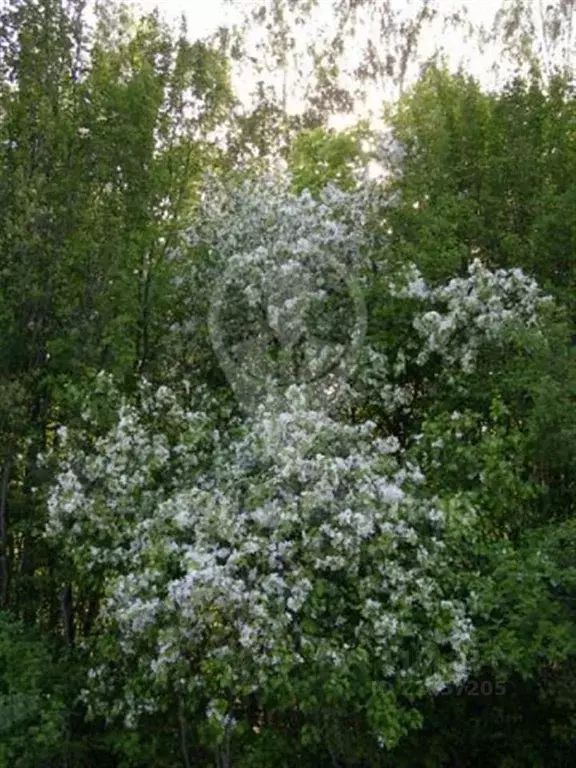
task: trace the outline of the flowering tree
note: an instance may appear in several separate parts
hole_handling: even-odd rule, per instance
[[[308,410],[297,389],[290,393],[294,408],[279,415],[262,407],[231,442],[208,432],[206,415],[180,409],[164,389],[144,397],[141,408],[155,420],[147,429],[135,409],[122,403],[118,425],[88,454],[73,444],[49,499],[50,535],[66,537],[78,574],[101,579],[105,594],[90,692],[104,712],[110,711],[110,694],[121,679],[125,690],[112,709],[134,724],[139,713],[160,709],[168,696],[184,696],[188,706],[206,701],[224,717],[231,717],[248,694],[257,693],[262,704],[274,700],[280,685],[294,706],[305,702],[313,679],[328,703],[332,686],[348,686],[359,672],[366,681],[346,702],[346,707],[370,698],[376,732],[387,742],[395,740],[399,725],[388,707],[378,714],[378,708],[400,696],[434,691],[465,677],[472,631],[462,602],[446,591],[450,546],[474,520],[471,510],[457,499],[429,501],[417,491],[423,479],[417,468],[402,461],[396,439],[373,439],[371,423],[355,426],[338,423],[322,413]],[[180,427],[179,442],[171,446],[166,427],[175,419]],[[167,472],[175,484],[171,493],[153,476]],[[210,453],[210,468],[203,471],[201,457]],[[121,660],[124,676],[112,662]]]
[[[447,425],[431,402],[442,387],[454,387],[472,373],[486,345],[503,345],[523,330],[538,335],[547,300],[521,271],[493,273],[474,261],[467,276],[433,289],[414,269],[388,273],[380,258],[379,279],[383,294],[411,321],[393,353],[369,336],[355,364],[337,374],[350,377],[333,402],[323,377],[270,377],[285,365],[255,326],[257,382],[246,417],[221,420],[214,394],[184,382],[178,391],[141,382],[135,400],[122,398],[111,379],[101,375],[98,387],[119,414],[110,428],[99,430],[97,416],[87,403],[84,430],[62,431],[54,455],[60,468],[48,499],[48,537],[63,544],[76,579],[95,590],[102,602],[95,630],[85,643],[90,669],[84,697],[93,713],[122,719],[133,730],[159,711],[175,720],[187,764],[190,719],[202,722],[202,736],[227,765],[238,739],[248,739],[254,766],[282,753],[281,740],[268,753],[270,733],[278,736],[292,712],[299,741],[326,745],[335,760],[352,749],[342,741],[345,719],[356,716],[362,724],[363,756],[394,745],[404,732],[420,723],[417,700],[466,679],[479,661],[473,620],[481,603],[479,570],[470,571],[465,560],[485,534],[484,495],[472,492],[463,475],[441,488],[439,424],[452,445],[465,430],[476,429],[468,475],[496,483],[491,451],[502,434],[500,411],[484,420],[453,412]],[[182,260],[182,284],[194,279],[198,301],[195,320],[207,324],[215,275],[228,269],[252,309],[264,309],[281,348],[293,351],[293,339],[335,307],[311,301],[325,298],[321,281],[323,268],[344,276],[344,285],[370,287],[371,257],[381,247],[359,215],[371,198],[328,188],[318,201],[289,192],[289,179],[268,179],[230,190],[209,189],[189,241],[207,260]],[[414,412],[413,433],[402,438],[364,415],[370,410],[385,415]],[[240,311],[233,306],[227,320],[214,321],[214,332],[222,347],[238,345],[228,331],[240,322]],[[294,270],[299,274],[291,295],[280,289],[278,276]],[[250,356],[253,346],[226,353],[226,364]],[[428,392],[419,391],[417,369],[424,369]],[[233,389],[237,384],[233,366],[228,371]],[[511,440],[510,477],[516,445]]]
[[[290,175],[276,170],[260,178],[226,181],[214,176],[208,178],[201,202],[186,234],[191,249],[173,255],[184,265],[177,279],[181,290],[180,309],[183,321],[173,326],[176,348],[207,345],[216,356],[236,394],[249,411],[274,389],[278,395],[292,382],[309,383],[323,379],[325,386],[347,376],[365,330],[365,309],[361,290],[371,269],[370,248],[376,244],[374,229],[368,225],[382,203],[383,194],[376,185],[367,184],[355,191],[346,192],[333,185],[326,186],[316,200],[307,190],[295,194]],[[314,385],[316,396],[322,391]]]

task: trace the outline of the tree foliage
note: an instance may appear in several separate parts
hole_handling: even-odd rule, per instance
[[[293,29],[312,17],[314,3],[265,3],[251,23],[267,26],[255,103],[244,110],[230,87],[232,63],[243,58],[238,35],[192,43],[153,13],[137,18],[127,7],[99,4],[91,28],[82,2],[20,0],[5,4],[0,15],[0,570],[0,766],[264,766],[562,766],[571,764],[576,728],[574,697],[576,550],[574,503],[576,454],[574,96],[568,64],[558,72],[534,46],[522,54],[532,70],[493,94],[466,75],[429,65],[411,90],[404,77],[418,37],[440,11],[432,2],[410,6],[416,17],[406,24],[388,3],[336,4],[333,52],[319,44],[309,51],[316,77],[303,116],[289,115],[286,86],[279,95],[263,78],[266,50],[286,82]],[[345,132],[328,128],[327,117],[352,97],[339,87],[340,63],[356,13],[379,12],[388,49],[369,48],[362,76],[395,79],[404,94],[386,113],[390,130],[382,135],[361,122]],[[553,5],[542,29],[546,51],[569,51],[571,3]],[[506,36],[515,45],[528,9],[515,3]]]

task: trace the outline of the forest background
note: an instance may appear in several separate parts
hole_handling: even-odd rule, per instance
[[[576,530],[573,516],[576,481],[576,103],[574,92],[576,1],[504,0],[483,26],[462,7],[431,0],[397,3],[368,0],[233,2],[234,22],[201,39],[150,14],[107,2],[88,7],[82,0],[9,0],[0,11],[0,765],[5,766],[391,766],[571,766],[576,742]],[[281,324],[315,324],[316,334],[345,349],[354,311],[362,328],[356,359],[334,379],[341,392],[325,386],[312,404],[306,386],[293,388],[280,409],[265,399],[246,408],[238,376],[245,341],[266,312],[277,335],[256,363],[280,375],[280,390],[300,381],[291,368],[298,342]],[[277,289],[278,274],[303,267],[331,272],[331,290],[311,292],[301,313]],[[249,282],[246,305],[222,291],[228,269]],[[459,65],[447,48],[455,35],[479,55]],[[217,292],[228,316],[213,325]],[[214,332],[237,356],[221,356]]]

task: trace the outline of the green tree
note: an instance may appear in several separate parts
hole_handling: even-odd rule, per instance
[[[403,201],[390,216],[394,250],[400,263],[406,258],[415,261],[432,280],[463,270],[476,254],[491,265],[502,267],[517,266],[526,270],[574,312],[574,262],[576,239],[573,217],[568,213],[574,206],[573,172],[576,160],[573,130],[575,104],[573,87],[558,77],[545,92],[537,79],[512,81],[500,94],[483,94],[477,83],[463,75],[454,76],[432,67],[400,104],[389,113],[395,140],[403,149],[401,173],[394,184]]]
[[[57,424],[79,417],[74,405],[101,367],[113,370],[127,385],[144,370],[152,377],[174,362],[167,331],[177,314],[178,293],[172,281],[170,255],[178,241],[179,226],[194,202],[195,184],[205,170],[218,162],[219,150],[212,132],[227,118],[230,99],[227,62],[204,43],[189,44],[183,28],[178,36],[154,14],[136,20],[120,8],[97,9],[97,27],[91,31],[85,23],[83,2],[24,1],[5,4],[0,15],[0,206],[0,335],[0,422],[2,450],[0,481],[0,601],[16,615],[72,647],[93,620],[96,610],[95,595],[79,590],[61,567],[62,557],[39,538],[45,512],[35,494],[50,474],[37,463],[36,454],[54,442]]]
[[[338,132],[321,128],[300,132],[293,141],[288,158],[288,165],[294,176],[294,185],[297,192],[307,189],[313,194],[318,194],[330,181],[345,190],[351,189],[360,183],[365,175],[370,155],[369,151],[363,147],[363,142],[367,143],[372,137],[368,127],[364,122],[347,131]]]
[[[457,691],[423,707],[424,731],[391,754],[391,764],[435,765],[434,760],[495,765],[540,764],[563,765],[574,730],[573,711],[562,709],[565,682],[573,681],[574,639],[574,546],[573,542],[576,363],[572,342],[574,327],[574,221],[567,211],[574,206],[573,163],[573,91],[564,78],[556,77],[545,90],[538,79],[512,81],[500,94],[484,93],[472,79],[432,68],[391,113],[394,205],[383,211],[391,246],[381,254],[382,274],[371,292],[369,338],[377,351],[387,355],[389,368],[414,331],[400,304],[382,302],[387,271],[414,261],[434,286],[450,280],[455,289],[476,258],[495,269],[520,269],[533,276],[558,302],[541,337],[512,334],[503,346],[484,345],[474,372],[443,378],[436,354],[422,359],[409,407],[387,414],[378,384],[367,390],[362,407],[386,429],[421,432],[413,447],[426,476],[440,488],[466,486],[482,510],[485,540],[481,550],[463,552],[466,567],[482,575],[474,590],[483,596],[474,622],[479,631],[479,668],[471,680],[506,680],[507,699],[472,700]],[[448,333],[456,341],[465,328],[439,286],[438,301],[425,328],[433,339]],[[491,730],[475,730],[470,720],[476,712],[502,723],[502,734],[510,734],[513,748],[491,751]],[[513,738],[521,712],[535,727],[520,740]],[[434,740],[436,752],[416,760],[432,731],[447,735]],[[413,360],[399,361],[396,376],[414,378]],[[413,300],[419,300],[422,284],[414,282]],[[456,738],[450,724],[456,716],[461,737]]]
[[[59,753],[64,735],[67,691],[67,682],[64,675],[65,667],[54,658],[57,649],[36,634],[27,629],[7,613],[3,613],[0,618],[0,766],[33,767]]]

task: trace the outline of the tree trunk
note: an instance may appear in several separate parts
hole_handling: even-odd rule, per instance
[[[0,607],[5,608],[8,603],[10,568],[8,553],[8,510],[7,499],[12,461],[11,456],[6,456],[2,466],[2,471],[0,481]]]
[[[69,584],[62,590],[62,608],[64,624],[65,635],[67,643],[71,649],[74,645],[75,636],[74,615],[74,610],[72,588],[71,584]]]

